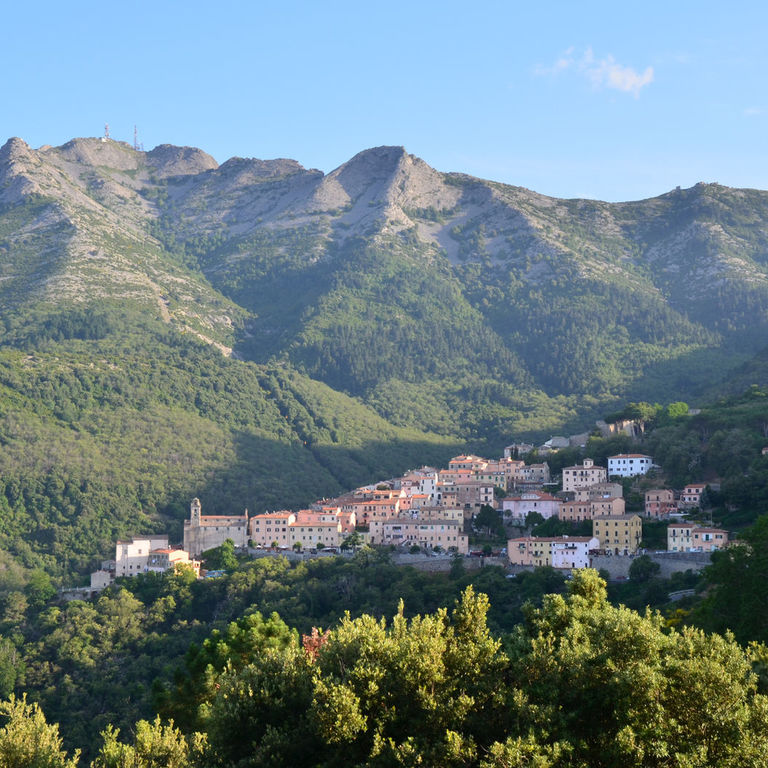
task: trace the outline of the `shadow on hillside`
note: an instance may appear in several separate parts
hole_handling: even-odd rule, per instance
[[[240,431],[235,437],[237,459],[233,467],[216,469],[202,487],[189,489],[189,497],[199,496],[205,512],[212,514],[239,514],[246,506],[251,513],[304,506],[318,499],[339,494],[358,486],[401,475],[406,470],[427,464],[445,466],[448,460],[463,449],[462,443],[437,443],[426,441],[369,441],[357,449],[339,445],[305,444],[299,441],[283,442],[268,439]]]
[[[722,347],[718,349],[695,350],[674,360],[662,361],[647,368],[642,375],[627,387],[625,400],[630,401],[644,400],[664,403],[682,400],[693,406],[717,396],[720,388],[726,386],[733,372],[742,367],[749,358],[747,354],[731,351]]]

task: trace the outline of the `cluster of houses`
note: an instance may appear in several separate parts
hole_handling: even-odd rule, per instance
[[[582,464],[564,468],[562,472],[562,490],[554,496],[541,490],[531,490],[503,499],[502,506],[504,516],[510,520],[523,522],[534,512],[545,520],[553,517],[572,522],[592,521],[592,536],[523,537],[509,540],[507,550],[510,564],[528,566],[548,565],[557,568],[573,568],[588,567],[596,555],[612,555],[631,556],[638,553],[642,537],[642,518],[636,514],[626,514],[622,484],[608,481],[614,477],[633,477],[646,474],[653,466],[652,457],[642,454],[621,454],[608,458],[607,467],[598,466],[590,459],[584,459]],[[669,525],[667,532],[667,550],[677,552],[710,552],[727,546],[729,536],[725,530],[681,522]],[[706,484],[699,483],[686,486],[676,499],[673,490],[653,489],[645,492],[645,517],[657,519],[668,518],[699,505]]]
[[[92,589],[101,589],[117,577],[166,570],[184,562],[199,571],[199,555],[230,540],[239,548],[336,550],[352,535],[366,544],[441,551],[463,555],[469,553],[468,534],[472,518],[486,505],[495,507],[509,524],[524,524],[533,512],[545,520],[554,517],[574,523],[592,521],[592,536],[521,537],[508,540],[507,554],[510,564],[574,569],[589,566],[595,554],[636,555],[643,535],[641,516],[626,513],[622,484],[610,479],[645,475],[653,466],[652,457],[642,454],[621,454],[609,457],[605,468],[586,458],[581,465],[563,468],[562,489],[554,495],[543,488],[552,485],[548,463],[525,464],[506,449],[504,458],[490,460],[469,454],[451,458],[447,468],[424,467],[375,485],[364,486],[332,499],[322,499],[306,509],[270,511],[254,515],[203,515],[199,499],[192,499],[189,519],[184,522],[183,549],[169,549],[167,536],[146,537],[116,542],[115,561],[107,561],[92,576]],[[668,549],[672,551],[712,551],[728,544],[726,531],[679,522],[668,527]],[[645,516],[658,520],[698,505],[705,485],[693,483],[677,495],[666,489],[649,490],[645,495]]]

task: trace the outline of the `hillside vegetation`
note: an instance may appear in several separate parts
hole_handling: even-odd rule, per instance
[[[605,584],[594,571],[577,571],[565,594],[546,594],[538,607],[526,604],[523,621],[510,632],[495,633],[488,624],[491,606],[487,597],[467,587],[449,609],[409,616],[402,601],[391,619],[346,615],[325,631],[316,628],[301,637],[275,613],[267,618],[256,610],[211,633],[200,646],[191,647],[168,702],[182,720],[178,725],[149,719],[125,727],[107,708],[143,694],[141,664],[152,664],[158,647],[170,651],[180,633],[167,634],[167,625],[198,589],[180,573],[143,585],[156,592],[148,612],[140,599],[124,590],[102,596],[96,608],[81,603],[41,613],[39,623],[50,631],[28,656],[30,682],[50,663],[59,675],[62,667],[87,671],[75,681],[65,676],[65,690],[46,691],[46,698],[65,704],[66,736],[89,748],[90,768],[213,767],[221,768],[439,765],[472,768],[574,768],[714,766],[760,766],[768,749],[768,704],[764,671],[768,648],[754,643],[746,650],[732,639],[692,628],[670,629],[658,613],[641,614],[607,602]],[[37,705],[13,698],[0,704],[0,756],[13,755],[8,768],[75,768],[80,754],[69,757],[56,725],[48,725]],[[92,709],[94,695],[105,704],[97,719],[106,724],[92,746],[82,740],[98,723],[73,715],[73,710]],[[108,677],[86,673],[108,659]],[[145,656],[126,655],[122,649],[143,649]],[[3,684],[12,668],[6,651]]]
[[[710,396],[729,374],[763,385],[762,351],[768,328],[767,193],[705,184],[631,204],[557,199],[493,182],[440,172],[395,146],[365,150],[327,176],[290,160],[232,159],[220,165],[199,149],[163,145],[145,154],[118,142],[84,139],[36,150],[13,138],[0,149],[0,498],[4,550],[18,562],[64,577],[109,551],[116,536],[155,529],[177,535],[190,498],[199,495],[207,512],[292,506],[425,463],[438,463],[467,446],[494,455],[512,438],[582,430],[607,409],[630,398],[664,402]]]

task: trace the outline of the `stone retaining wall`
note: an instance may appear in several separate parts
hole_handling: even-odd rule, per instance
[[[647,552],[648,556],[655,562],[660,565],[660,571],[658,575],[663,578],[669,578],[672,573],[690,570],[698,572],[711,563],[711,553],[661,552]],[[635,558],[631,556],[600,556],[592,559],[592,567],[599,570],[604,569],[609,573],[611,578],[628,578],[630,567]]]

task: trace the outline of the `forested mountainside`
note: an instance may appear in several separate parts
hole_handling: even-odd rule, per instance
[[[548,198],[528,190],[436,170],[397,147],[382,147],[362,152],[328,175],[287,160],[231,159],[221,165],[201,150],[164,145],[143,153],[119,142],[85,139],[35,150],[13,138],[0,149],[0,501],[6,548],[25,563],[53,569],[80,567],[121,533],[178,525],[193,494],[211,511],[296,505],[425,462],[439,462],[469,444],[497,453],[512,437],[586,427],[605,406],[631,399],[696,401],[740,365],[744,376],[763,370],[751,359],[763,349],[768,321],[768,193],[702,184],[645,201],[618,204]]]

